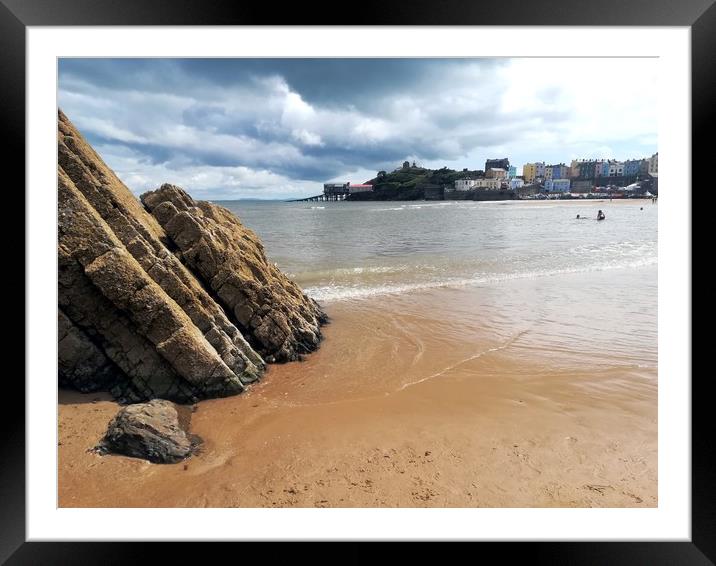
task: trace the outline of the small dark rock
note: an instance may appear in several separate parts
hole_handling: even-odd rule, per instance
[[[106,434],[96,450],[101,453],[115,453],[145,459],[155,463],[175,463],[184,459],[192,454],[200,441],[197,437],[188,433],[190,411],[181,411],[181,417],[175,405],[169,401],[156,399],[149,402],[130,405],[122,408],[109,424]]]

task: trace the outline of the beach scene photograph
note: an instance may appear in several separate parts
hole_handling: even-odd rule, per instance
[[[58,506],[64,508],[658,508],[657,350],[658,258],[658,59],[638,57],[411,58],[112,58],[58,58],[57,113],[57,190]]]

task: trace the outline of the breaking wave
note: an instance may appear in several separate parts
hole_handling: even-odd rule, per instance
[[[425,281],[400,283],[391,283],[376,285],[368,285],[359,283],[351,284],[332,284],[310,287],[304,289],[308,295],[318,301],[333,301],[363,299],[383,295],[399,294],[435,288],[455,288],[476,285],[493,284],[505,281],[520,279],[531,279],[561,275],[620,269],[634,269],[646,267],[657,264],[657,257],[653,256],[634,260],[618,261],[607,263],[597,263],[577,267],[526,271],[510,273],[477,274],[467,277],[448,277]],[[359,269],[383,269],[381,268],[355,268]]]

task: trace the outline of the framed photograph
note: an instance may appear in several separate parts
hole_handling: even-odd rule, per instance
[[[25,189],[26,382],[9,384],[25,402],[25,418],[9,422],[2,478],[3,521],[0,556],[10,564],[127,561],[146,556],[146,541],[496,541],[503,557],[546,563],[711,564],[716,554],[715,495],[704,386],[691,376],[691,183],[708,145],[695,140],[714,125],[716,9],[710,1],[601,3],[572,2],[486,5],[462,2],[364,5],[346,21],[308,9],[182,2],[170,11],[152,2],[112,4],[0,0],[6,165]],[[163,544],[162,555],[186,558],[195,550]],[[355,557],[374,554],[358,544]]]

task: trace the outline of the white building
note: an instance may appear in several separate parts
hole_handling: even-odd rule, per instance
[[[512,190],[523,187],[524,185],[524,180],[520,178],[511,178],[509,181],[509,188]]]
[[[618,176],[622,176],[624,173],[624,163],[616,161],[609,161],[609,177]]]
[[[459,179],[455,181],[455,190],[460,191],[468,191],[476,186],[477,180],[473,179]]]
[[[476,181],[475,188],[479,188],[491,190],[499,190],[502,184],[502,180],[498,179],[484,178],[485,179],[480,179]]]
[[[648,171],[649,175],[654,177],[658,177],[658,152],[654,154],[649,160]]]

